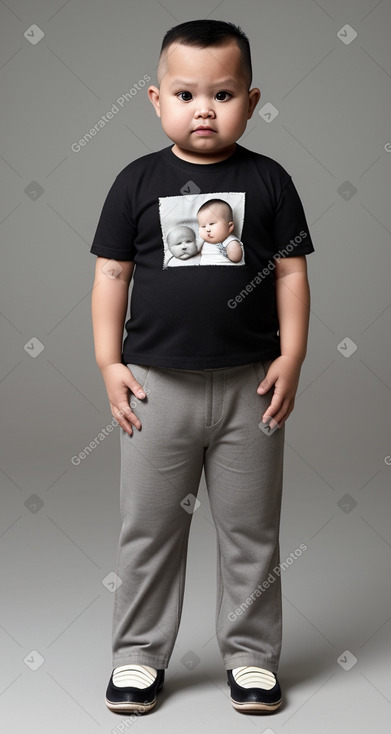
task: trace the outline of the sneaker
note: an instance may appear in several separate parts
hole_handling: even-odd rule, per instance
[[[227,670],[227,674],[228,680],[226,684],[230,686],[231,696],[231,701],[234,708],[238,711],[245,713],[249,713],[272,712],[276,710],[280,707],[282,700],[280,686],[276,676],[276,684],[269,690],[263,689],[259,687],[255,687],[245,688],[237,683],[232,673],[232,670]]]
[[[163,686],[165,673],[165,669],[158,669],[156,678],[150,686],[145,688],[129,687],[122,687],[116,686],[113,682],[113,674],[115,669],[113,669],[109,683],[107,688],[105,701],[108,708],[114,712],[136,712],[140,714],[150,711],[155,705],[157,701],[157,694]]]

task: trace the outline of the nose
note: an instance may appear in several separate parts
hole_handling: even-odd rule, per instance
[[[194,114],[195,118],[200,118],[205,119],[210,118],[214,118],[215,116],[214,110],[206,106],[204,107],[200,107],[196,109]]]

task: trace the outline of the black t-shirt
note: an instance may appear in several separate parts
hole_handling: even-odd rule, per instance
[[[106,197],[90,251],[96,255],[119,261],[135,261],[129,319],[125,325],[127,334],[123,344],[122,359],[124,364],[132,363],[180,369],[203,369],[228,367],[276,358],[281,355],[275,289],[275,263],[277,258],[309,254],[314,250],[302,204],[291,177],[277,161],[236,144],[235,152],[225,160],[210,164],[197,164],[185,161],[174,154],[171,146],[133,161],[118,174]]]

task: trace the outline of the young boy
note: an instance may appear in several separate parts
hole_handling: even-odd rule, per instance
[[[96,360],[104,379],[112,413],[120,425],[121,459],[120,505],[122,521],[117,560],[118,586],[115,593],[113,620],[113,669],[106,693],[107,708],[118,712],[149,711],[155,705],[173,649],[181,619],[189,529],[203,467],[217,539],[217,569],[216,632],[234,708],[243,713],[273,712],[281,705],[281,690],[276,675],[280,658],[282,621],[279,563],[279,536],[285,423],[293,408],[308,337],[310,299],[305,255],[314,251],[301,201],[289,174],[277,161],[237,144],[261,96],[258,88],[250,89],[252,76],[249,42],[239,27],[221,21],[196,19],[170,29],[163,40],[158,69],[158,85],[147,91],[164,130],[173,145],[133,161],[118,174],[106,198],[90,252],[98,255],[91,301]],[[190,206],[195,213],[208,198],[224,199],[232,191],[245,214],[236,234],[244,246],[244,264],[233,268],[223,265],[164,268],[164,228],[186,220]],[[123,326],[127,308],[129,284],[134,273],[131,312],[122,349]]]

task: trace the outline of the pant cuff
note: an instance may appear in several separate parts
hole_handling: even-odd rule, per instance
[[[156,669],[167,669],[169,662],[168,658],[159,658],[151,656],[146,655],[142,653],[133,653],[120,657],[115,656],[112,660],[112,664],[113,668],[134,663],[141,665],[147,665]]]

